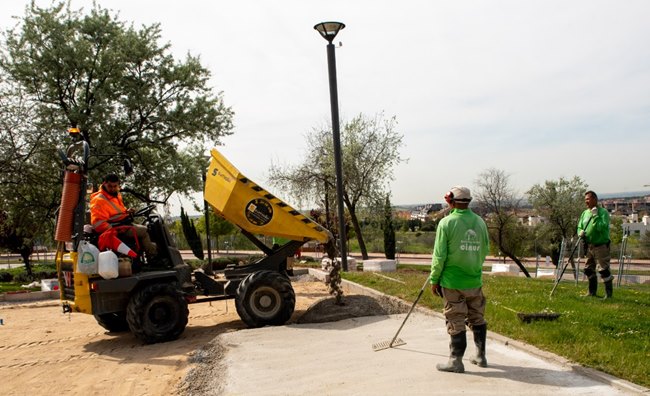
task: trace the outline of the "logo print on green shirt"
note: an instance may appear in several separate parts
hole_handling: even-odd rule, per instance
[[[460,251],[470,251],[474,252],[480,250],[480,243],[477,235],[475,231],[470,229],[465,232],[464,238],[461,240]]]

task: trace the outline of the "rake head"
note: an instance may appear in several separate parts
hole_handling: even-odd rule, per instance
[[[554,321],[560,317],[560,313],[523,313],[519,312],[521,313],[517,313],[519,320],[525,323],[530,323],[533,321],[543,320],[546,321]]]
[[[372,347],[374,351],[378,351],[404,345],[407,344],[400,338],[396,338],[391,345],[391,341],[384,341],[377,343],[373,344]]]

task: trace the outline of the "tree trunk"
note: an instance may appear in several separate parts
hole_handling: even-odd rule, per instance
[[[324,249],[329,259],[334,260],[336,257],[336,244],[334,240],[331,240],[324,244]]]
[[[531,276],[527,270],[518,257],[511,253],[506,251],[500,246],[501,250],[504,254],[504,255],[508,257],[516,263],[520,269],[526,276],[526,277],[530,278]]]
[[[206,247],[208,251],[207,253],[208,260],[207,264],[204,268],[205,272],[205,274],[210,275],[214,275],[213,263],[215,258],[217,257],[212,257],[212,247],[209,235],[206,239]],[[218,233],[216,236],[216,252],[218,255],[219,251],[219,246]],[[207,216],[206,219],[207,221]]]
[[[563,236],[562,238],[551,237],[552,249],[551,247],[550,255],[552,264],[557,268],[560,263],[559,264],[560,252],[561,254],[560,249],[562,245]]]
[[[25,267],[27,275],[31,280],[33,277],[33,273],[30,259],[31,251],[31,250],[23,249],[19,252],[23,260]]]
[[[551,258],[552,264],[556,267],[558,266],[559,262],[560,253],[560,249],[558,248],[553,248],[551,251]]]
[[[365,244],[358,221],[355,211],[352,210],[348,207],[352,224],[355,231],[361,252],[363,260],[368,260],[369,258]]]

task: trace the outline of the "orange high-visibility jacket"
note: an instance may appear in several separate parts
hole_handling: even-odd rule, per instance
[[[121,194],[119,193],[114,197],[107,193],[106,193],[101,189],[91,195],[90,203],[91,223],[93,228],[97,233],[101,233],[111,228],[113,223],[116,223],[128,217],[127,210],[123,203]]]

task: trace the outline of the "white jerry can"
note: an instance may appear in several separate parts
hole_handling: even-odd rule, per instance
[[[112,251],[108,250],[99,253],[98,266],[98,271],[99,275],[106,279],[113,279],[118,277],[119,273],[119,269],[118,256]]]

